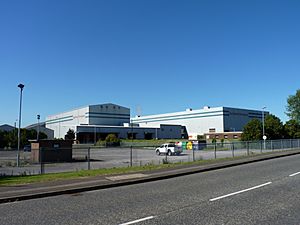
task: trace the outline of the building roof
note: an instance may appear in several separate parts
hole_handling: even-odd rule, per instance
[[[4,125],[0,125],[0,130],[3,131],[8,131],[8,132],[13,130],[16,128],[12,126],[7,124],[2,124]]]
[[[80,109],[92,107],[99,106],[115,106],[124,108],[129,109],[129,108],[119,105],[111,103],[105,103],[103,104],[98,104],[88,105],[80,107],[75,108],[70,110],[65,111],[50,115],[47,116],[47,118],[59,115],[59,114],[63,114],[75,111],[75,110],[79,110]]]

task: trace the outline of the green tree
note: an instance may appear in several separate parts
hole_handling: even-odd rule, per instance
[[[120,139],[118,138],[117,137],[115,134],[108,134],[106,138],[105,139],[106,145],[109,146],[116,146],[120,145]]]
[[[280,119],[274,115],[270,114],[265,117],[265,135],[268,137],[266,138],[272,140],[276,139],[280,139],[284,137],[284,128],[282,123]]]
[[[285,138],[292,138],[290,139],[296,138],[300,138],[300,124],[295,120],[290,120],[286,122],[284,126],[285,136]]]
[[[0,148],[3,148],[7,146],[8,145],[7,138],[7,132],[3,131],[0,130]]]
[[[75,138],[75,133],[73,129],[69,129],[66,135],[65,136],[65,140],[74,140]]]
[[[287,100],[286,113],[286,115],[290,117],[290,118],[298,122],[296,123],[300,123],[300,89],[298,90],[297,90],[295,95],[290,95]]]
[[[260,120],[256,119],[252,119],[250,122],[245,125],[243,129],[243,133],[241,137],[242,142],[243,141],[247,141],[258,140],[262,139],[262,124]]]

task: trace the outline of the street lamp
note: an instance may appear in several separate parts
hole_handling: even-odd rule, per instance
[[[39,141],[39,137],[40,127],[40,115],[37,115],[38,124],[37,131],[37,141]]]
[[[17,159],[17,167],[19,167],[20,153],[20,134],[21,120],[21,116],[22,100],[22,94],[24,86],[24,85],[20,83],[18,86],[20,89],[20,100],[19,115],[19,119],[18,134],[18,144]]]
[[[266,147],[266,142],[265,141],[267,137],[265,136],[265,132],[264,117],[264,110],[266,109],[265,105],[262,109],[262,120],[263,132],[263,136],[264,150]]]

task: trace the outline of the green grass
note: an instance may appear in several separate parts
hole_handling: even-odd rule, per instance
[[[126,167],[114,168],[101,169],[91,170],[82,170],[74,172],[50,173],[52,174],[34,175],[12,176],[0,176],[0,186],[8,186],[25,184],[54,181],[60,180],[71,179],[75,179],[94,176],[107,175],[111,175],[128,173],[133,172],[142,172],[154,170],[158,170],[166,168],[171,168],[189,165],[202,165],[213,164],[218,162],[231,161],[244,158],[249,158],[256,154],[248,156],[240,156],[232,158],[226,158],[203,160],[199,160],[192,162],[185,162],[162,164],[158,165],[150,164],[143,166]]]
[[[34,175],[12,176],[4,176],[0,177],[0,186],[7,185],[28,184],[30,183],[43,182],[60,180],[69,179],[74,179],[93,176],[105,175],[120,174],[134,172],[139,172],[165,168],[172,167],[176,166],[176,164],[166,164],[156,165],[148,164],[150,165],[132,167],[110,168],[106,169],[86,170],[82,170],[74,172],[69,172],[55,173],[39,175]]]

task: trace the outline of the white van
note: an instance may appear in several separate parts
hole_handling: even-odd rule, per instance
[[[180,155],[180,154],[182,151],[182,149],[177,147],[174,143],[166,143],[164,144],[163,144],[159,147],[155,149],[155,151],[157,155],[166,154],[170,156],[173,155]]]

